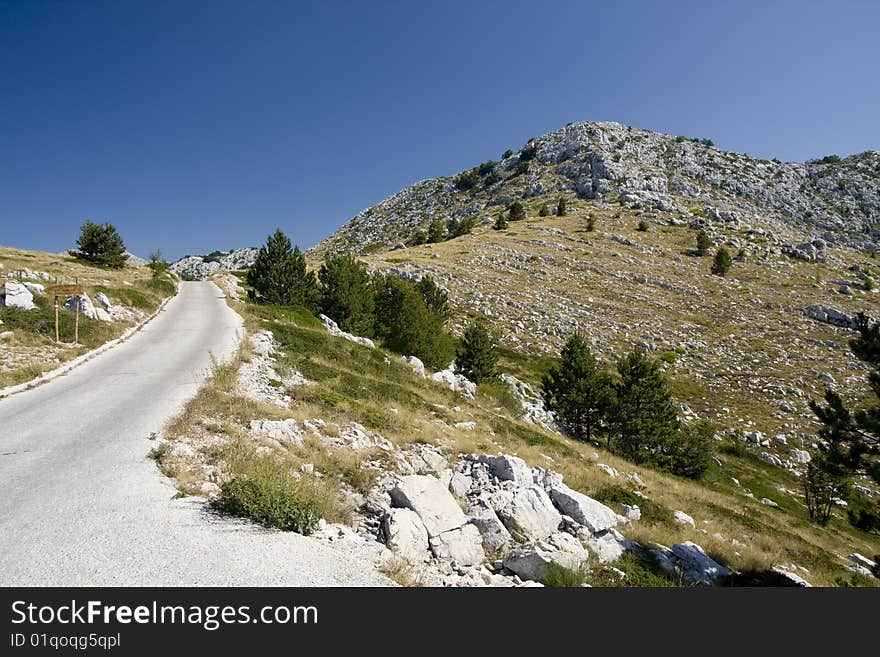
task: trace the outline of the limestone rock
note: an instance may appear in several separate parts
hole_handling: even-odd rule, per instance
[[[436,477],[423,475],[410,475],[403,478],[390,492],[391,498],[395,506],[412,509],[420,517],[426,528],[430,537],[436,537],[443,533],[460,527],[466,523],[467,519],[453,496]]]
[[[65,303],[65,307],[72,311],[76,311],[78,305],[80,314],[91,319],[98,319],[95,307],[91,299],[86,293],[81,296],[77,296],[69,297]]]
[[[477,528],[482,538],[482,543],[485,549],[492,553],[502,553],[513,541],[512,537],[509,532],[488,501],[482,498],[477,498],[470,503],[468,510],[468,515],[471,519],[471,523]]]
[[[550,496],[553,502],[561,512],[571,517],[580,524],[586,527],[593,533],[602,532],[612,528],[618,524],[618,516],[612,509],[597,501],[560,483],[550,488]]]
[[[562,517],[554,507],[550,498],[542,487],[533,484],[527,487],[522,487],[504,491],[496,503],[495,510],[498,515],[511,534],[519,540],[536,540],[544,538],[557,531],[562,521]]]
[[[420,517],[413,510],[406,508],[394,508],[389,510],[383,518],[382,528],[386,546],[401,557],[412,563],[427,562],[430,557],[429,551],[428,532]]]
[[[695,543],[689,541],[672,546],[672,550],[677,566],[681,571],[684,578],[690,582],[708,586],[716,584],[723,578],[729,576],[729,571],[709,557],[701,547]]]
[[[323,314],[319,314],[319,317],[324,325],[325,329],[333,336],[340,337],[355,343],[371,348],[375,348],[375,343],[370,339],[365,337],[357,336],[341,330],[333,319]]]
[[[554,563],[565,568],[576,570],[582,567],[589,559],[589,555],[577,539],[568,534],[559,532],[541,540],[531,542],[520,546],[510,552],[505,558],[503,564],[505,568],[525,580],[541,580],[546,576],[550,564]]]
[[[481,535],[477,527],[472,524],[466,524],[461,527],[444,532],[430,538],[431,552],[439,559],[453,562],[460,566],[471,566],[483,563],[485,559]]]
[[[508,481],[512,481],[519,486],[530,485],[534,480],[531,470],[524,460],[517,456],[503,455],[480,455],[477,460],[478,463],[483,463],[487,465],[491,474],[501,480]]]
[[[9,308],[15,308],[23,310],[32,310],[36,308],[31,291],[21,283],[13,281],[6,281],[5,286],[4,305]]]

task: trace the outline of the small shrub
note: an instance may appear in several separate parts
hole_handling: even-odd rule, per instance
[[[671,364],[675,363],[679,358],[680,356],[677,352],[668,350],[661,353],[659,357],[661,361]]]
[[[562,566],[554,562],[548,564],[540,578],[541,583],[548,587],[557,587],[564,588],[579,587],[586,581],[588,572],[585,566],[578,569],[573,569]]]
[[[722,245],[716,252],[711,269],[711,273],[723,277],[729,270],[732,264],[731,257],[728,250]]]
[[[219,498],[213,504],[219,510],[236,516],[249,518],[264,526],[308,535],[313,532],[321,518],[333,509],[336,493],[329,483],[305,474],[296,475],[271,457],[254,457],[246,472],[240,473],[222,485]]]
[[[531,145],[523,148],[520,153],[519,158],[520,162],[523,163],[530,161],[536,157],[537,153],[537,145]]]
[[[508,206],[508,220],[512,222],[525,219],[526,215],[524,207],[520,201],[515,201]]]
[[[641,232],[647,232],[649,229],[649,223],[645,220],[640,220],[638,226],[637,225],[637,230]]]
[[[566,216],[567,212],[567,201],[564,197],[560,197],[557,202],[556,213],[557,216]]]
[[[462,191],[467,191],[477,186],[480,181],[480,174],[476,168],[461,173],[454,179],[453,183],[456,189]]]
[[[446,233],[446,227],[442,220],[434,219],[429,226],[427,238],[428,243],[436,243],[441,242],[445,239]]]
[[[703,256],[707,253],[712,244],[710,238],[705,230],[701,229],[698,233],[696,238],[697,250],[698,255]]]

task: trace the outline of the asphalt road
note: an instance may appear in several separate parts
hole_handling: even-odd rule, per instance
[[[388,582],[373,569],[374,548],[345,543],[331,544],[295,534],[266,530],[242,521],[217,516],[197,498],[172,499],[176,489],[148,457],[150,432],[159,430],[196,392],[215,358],[222,359],[233,352],[243,325],[239,316],[228,307],[219,288],[208,282],[186,282],[162,312],[130,339],[68,373],[37,388],[0,400],[0,585],[147,586],[375,585]]]

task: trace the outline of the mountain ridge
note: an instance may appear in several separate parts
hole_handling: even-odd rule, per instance
[[[681,220],[690,221],[710,207],[737,213],[767,229],[782,231],[794,229],[793,239],[821,237],[829,241],[843,239],[847,245],[876,251],[880,233],[880,152],[870,150],[843,158],[830,156],[802,163],[765,160],[718,149],[709,142],[640,129],[613,122],[577,122],[530,140],[517,152],[509,151],[494,168],[499,178],[487,185],[485,176],[471,189],[461,189],[456,182],[471,169],[455,175],[420,180],[358,213],[334,233],[310,250],[316,258],[332,252],[351,251],[362,254],[411,243],[416,231],[426,228],[432,218],[455,219],[486,216],[509,202],[543,196],[570,195],[585,200],[641,205],[680,215]]]

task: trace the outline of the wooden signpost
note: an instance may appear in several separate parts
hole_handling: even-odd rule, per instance
[[[78,321],[79,315],[80,297],[85,294],[84,285],[76,283],[72,284],[59,284],[48,286],[45,290],[46,296],[54,296],[55,326],[55,341],[59,343],[59,296],[71,296],[76,298],[75,309],[75,324],[74,345],[78,344]]]

